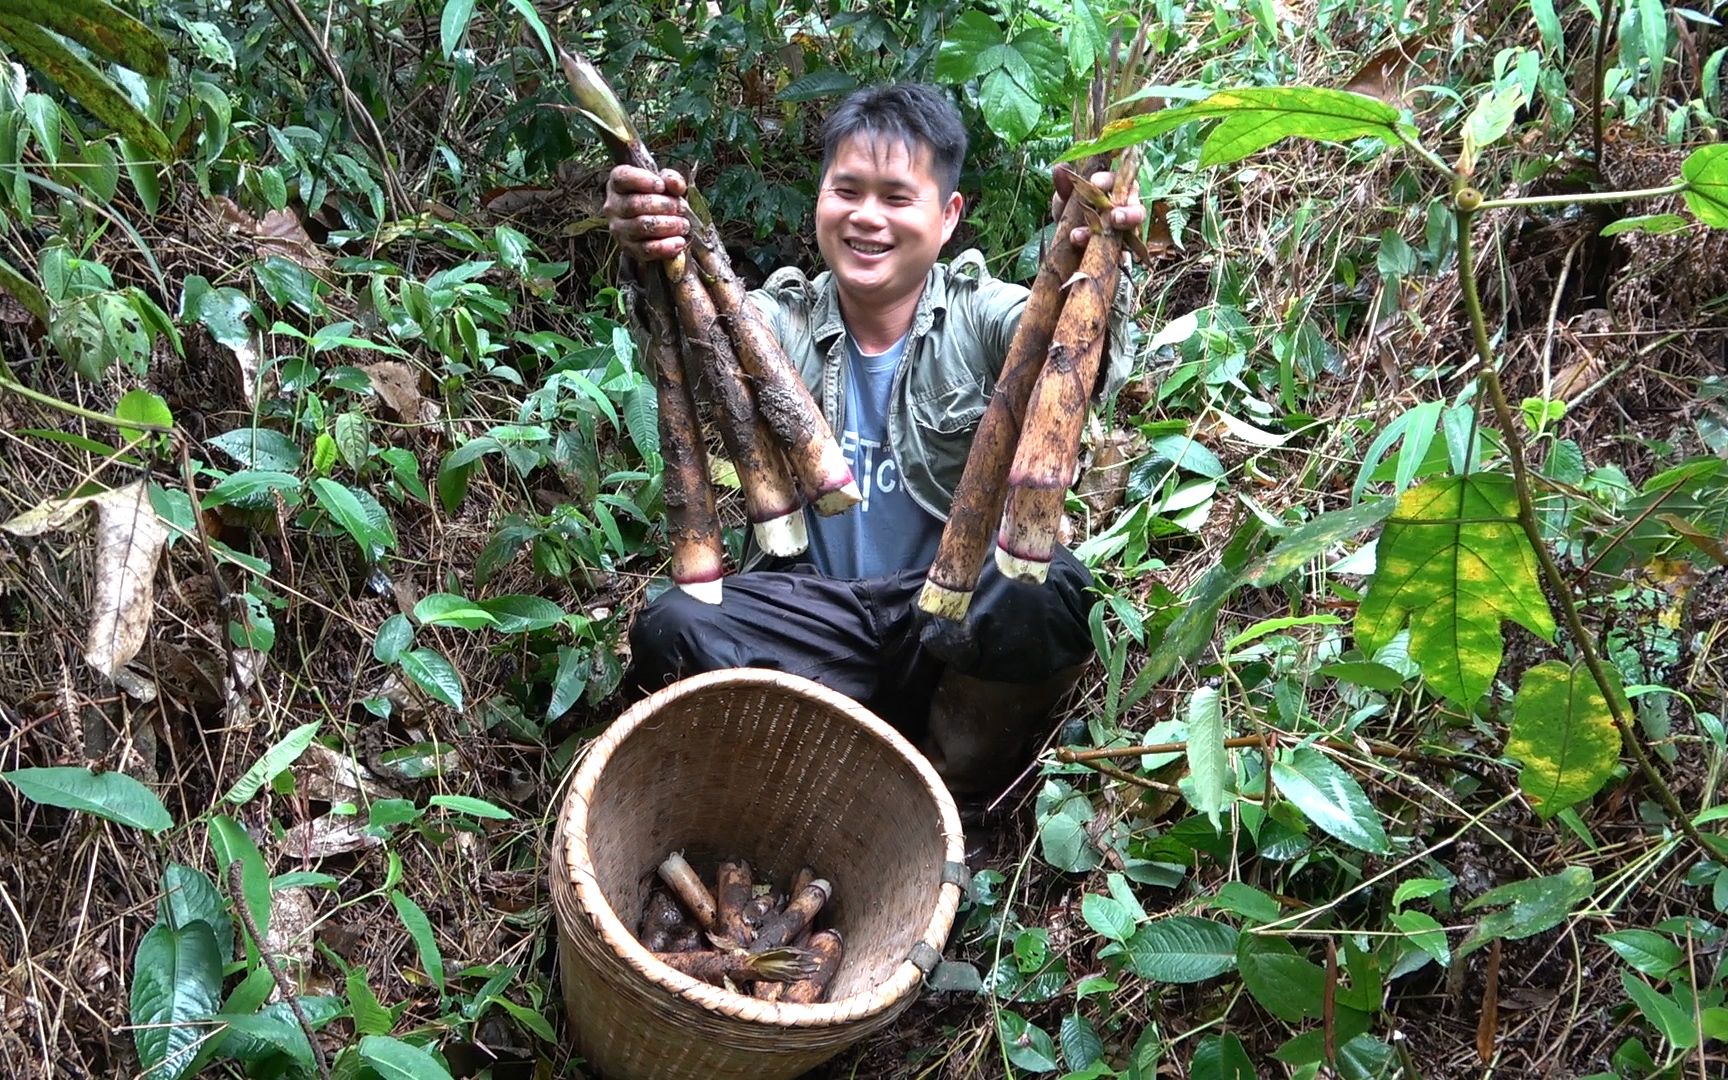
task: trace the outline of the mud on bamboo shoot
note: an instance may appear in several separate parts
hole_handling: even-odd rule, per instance
[[[716,900],[717,906],[716,933],[726,936],[741,946],[750,944],[756,932],[745,922],[745,910],[752,898],[753,876],[749,864],[743,861],[721,860],[716,871]]]
[[[800,499],[778,447],[774,444],[709,295],[685,254],[681,253],[666,263],[666,274],[671,286],[687,353],[707,377],[714,400],[717,424],[743,490],[747,514],[759,546],[772,556],[792,556],[804,552],[808,545]]]
[[[770,949],[786,945],[810,924],[832,894],[832,886],[824,879],[815,879],[791,897],[784,910],[766,919],[757,933],[751,947],[753,951]]]
[[[842,961],[844,951],[842,938],[838,930],[821,930],[812,935],[806,949],[813,959],[814,970],[803,979],[787,983],[777,1000],[790,1004],[815,1004],[823,999]]]
[[[861,501],[861,495],[846,459],[820,409],[760,311],[749,302],[713,227],[690,214],[692,249],[741,364],[753,379],[757,408],[785,452],[792,469],[817,512],[826,516],[842,512]]]
[[[1045,252],[988,404],[974,438],[934,560],[918,600],[919,608],[930,614],[957,622],[965,617],[1003,511],[1009,467],[1013,461],[1032,390],[1043,365],[1063,303],[1063,287],[1079,265],[1080,253],[1069,240],[1074,230],[1084,224],[1085,205],[1080,191],[1074,191],[1066,202]],[[1091,158],[1081,168],[1085,176],[1104,165],[1103,158]]]
[[[1082,431],[1107,338],[1111,303],[1121,272],[1122,236],[1117,231],[1101,228],[1089,239],[1075,274],[1065,283],[1062,308],[1042,371],[1033,387],[1008,480],[1009,490],[997,538],[996,560],[999,571],[1013,579],[1041,584],[1046,580],[1068,485],[1073,481]],[[1115,171],[1118,176],[1132,176],[1138,168],[1138,147],[1123,152]],[[1132,184],[1122,183],[1111,198],[1114,206],[1124,205]]]

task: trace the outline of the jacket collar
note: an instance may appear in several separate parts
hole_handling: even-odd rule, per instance
[[[825,271],[816,279],[818,294],[812,311],[815,341],[827,344],[844,334],[845,330],[836,282],[831,271]],[[948,280],[942,263],[934,264],[927,276],[926,285],[916,309],[910,332],[913,337],[921,337],[932,329],[938,309],[945,311],[948,305]]]

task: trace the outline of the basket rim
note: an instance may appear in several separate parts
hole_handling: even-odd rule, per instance
[[[864,993],[814,1005],[769,1002],[703,982],[661,963],[644,947],[603,898],[588,853],[588,804],[609,760],[626,739],[669,704],[717,686],[758,685],[801,696],[841,713],[899,756],[912,769],[936,802],[945,843],[945,862],[964,865],[964,839],[957,808],[949,792],[926,758],[898,731],[857,702],[808,678],[768,669],[732,668],[704,673],[673,683],[630,707],[589,747],[573,776],[562,808],[566,826],[561,852],[563,868],[573,888],[579,910],[617,957],[658,988],[708,1010],[734,1019],[784,1027],[813,1028],[855,1023],[890,1009],[922,981],[923,971],[910,957],[902,961],[891,976]],[[956,918],[960,897],[960,885],[944,881],[935,893],[931,918],[920,940],[940,956]]]

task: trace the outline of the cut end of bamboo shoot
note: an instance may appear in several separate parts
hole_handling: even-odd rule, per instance
[[[802,511],[794,511],[768,521],[756,523],[753,527],[754,536],[758,546],[769,555],[779,557],[789,557],[798,555],[809,549],[806,523]]]
[[[966,617],[973,594],[972,590],[963,591],[949,588],[927,579],[917,601],[919,609],[931,615],[953,621],[961,621]]]
[[[812,502],[816,510],[821,516],[831,516],[844,512],[862,501],[862,495],[856,482],[849,474],[845,483],[840,487],[818,494]]]
[[[719,605],[723,598],[723,579],[717,578],[709,581],[687,582],[680,582],[677,587],[686,594],[701,602],[712,605]]]
[[[1031,556],[1018,555],[1007,550],[998,543],[995,552],[995,559],[998,570],[1002,575],[1012,580],[1035,584],[1042,584],[1047,580],[1050,564],[1049,557],[1040,560]]]

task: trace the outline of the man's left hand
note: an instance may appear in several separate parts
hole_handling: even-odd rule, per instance
[[[1125,204],[1110,211],[1104,220],[1108,226],[1119,231],[1139,233],[1144,226],[1146,214],[1139,197],[1138,176],[1132,179]],[[1064,206],[1073,189],[1071,169],[1064,164],[1053,168],[1055,191],[1051,205],[1052,220],[1059,220]],[[1112,191],[1115,181],[1114,173],[1098,172],[1090,177],[1092,184],[1104,191]],[[1092,231],[1089,227],[1080,227],[1073,230],[1069,241],[1077,248],[1081,248],[1087,243]]]

